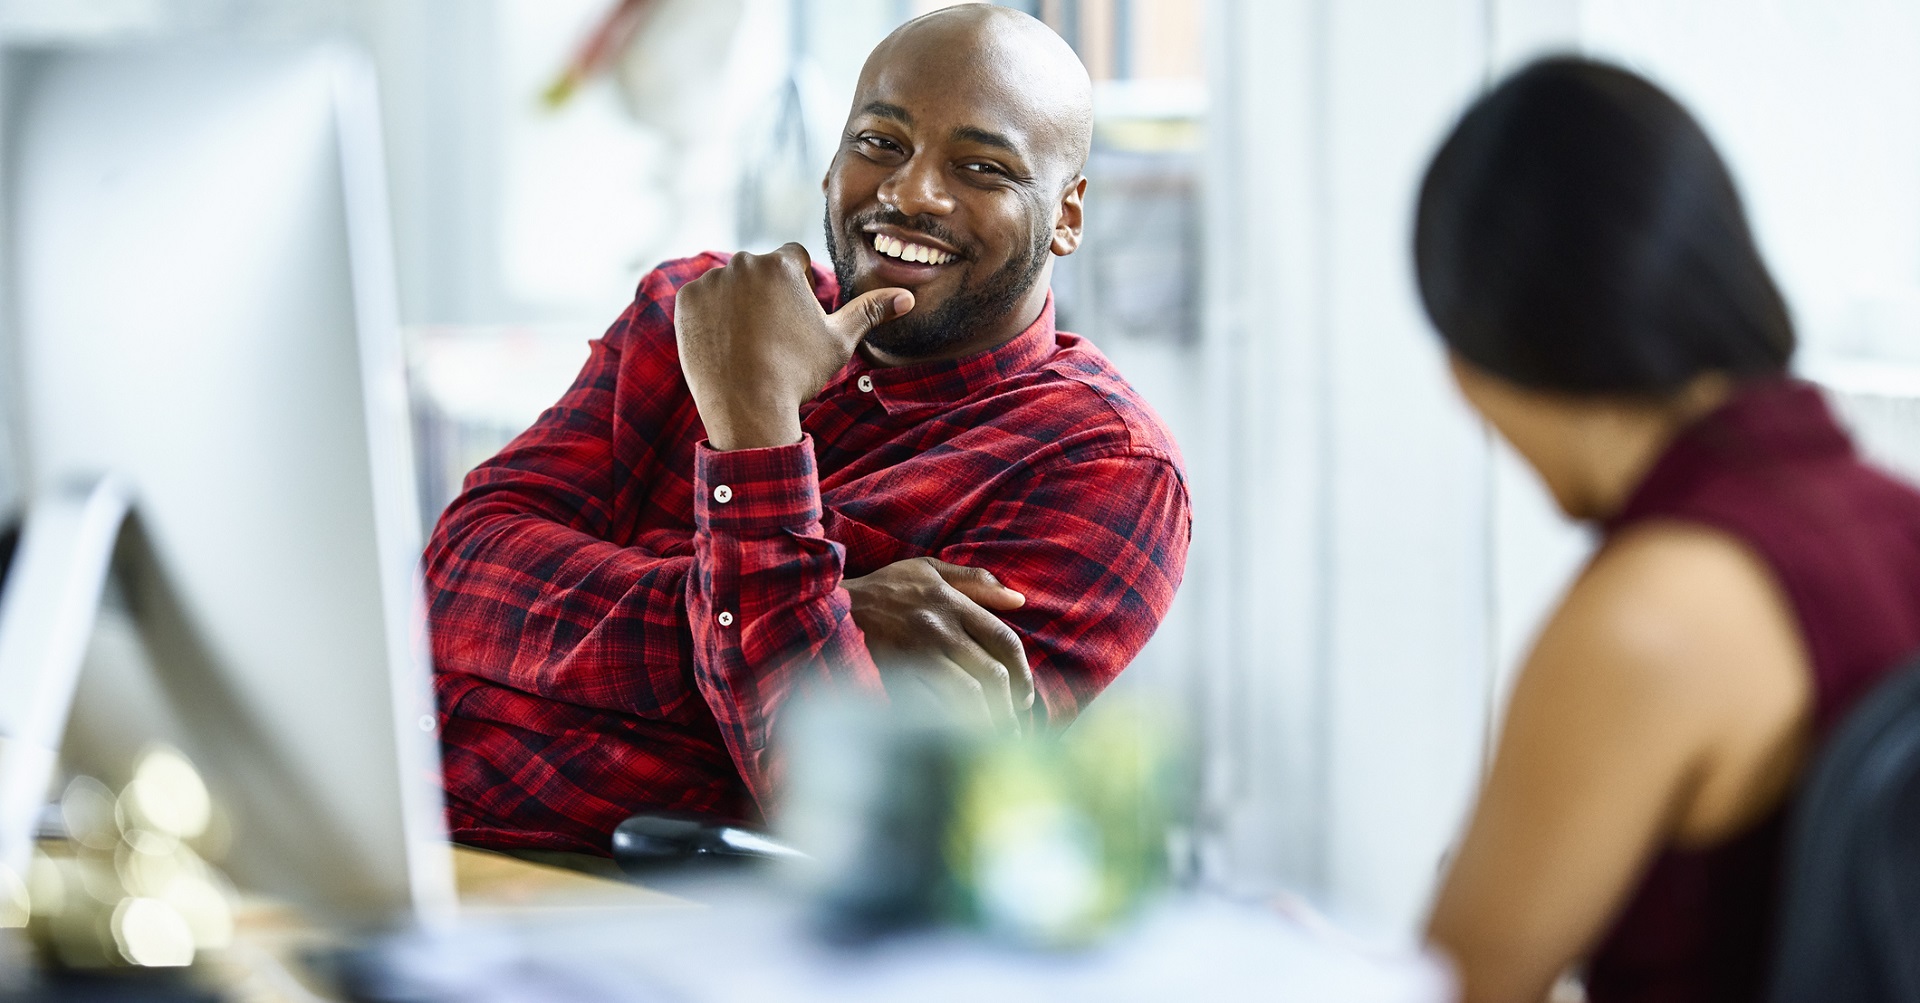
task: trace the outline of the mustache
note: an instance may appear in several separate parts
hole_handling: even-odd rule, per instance
[[[923,234],[961,251],[961,257],[971,260],[971,243],[963,240],[933,217],[923,214],[910,216],[890,206],[883,206],[851,218],[849,228],[856,234],[864,233],[867,227],[874,225],[886,225],[905,231]]]

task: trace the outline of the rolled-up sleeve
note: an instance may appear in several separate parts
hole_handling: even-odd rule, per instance
[[[882,692],[879,673],[852,618],[848,593],[842,588],[845,548],[825,535],[813,443],[810,436],[791,446],[722,452],[701,444],[696,453],[694,563],[687,584],[687,604],[694,642],[695,679],[750,790],[764,808],[777,782],[778,766],[769,755],[770,738],[782,709],[797,692],[820,684]]]

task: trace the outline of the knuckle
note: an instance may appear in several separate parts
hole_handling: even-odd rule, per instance
[[[997,640],[1024,663],[1025,657],[1023,644],[1019,636],[1012,628],[1001,622],[996,617],[995,622],[997,628],[995,632]]]
[[[945,624],[945,619],[930,609],[922,608],[912,614],[909,621],[913,627],[922,632],[938,635],[944,632]]]

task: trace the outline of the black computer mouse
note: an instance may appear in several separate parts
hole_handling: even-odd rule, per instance
[[[629,873],[703,864],[746,863],[756,861],[803,858],[803,854],[760,833],[719,820],[678,813],[650,813],[631,816],[617,826],[612,837],[612,855],[617,864]]]

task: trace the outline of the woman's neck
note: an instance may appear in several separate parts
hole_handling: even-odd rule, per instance
[[[1602,522],[1618,513],[1681,431],[1722,405],[1733,393],[1733,384],[1717,374],[1697,378],[1671,399],[1658,402],[1624,401],[1584,402],[1570,406],[1563,455],[1552,458],[1558,477],[1548,475],[1549,481],[1562,480],[1565,492],[1560,499],[1572,516]]]

